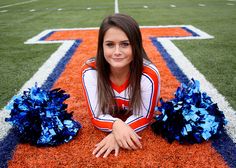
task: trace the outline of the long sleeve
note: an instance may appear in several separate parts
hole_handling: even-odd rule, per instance
[[[151,121],[153,117],[155,107],[159,98],[160,92],[160,77],[159,73],[157,69],[154,65],[150,63],[151,64],[144,65],[143,72],[141,79],[141,94],[142,104],[140,110],[140,115],[131,115],[125,122],[133,129],[137,132],[142,130],[148,126]],[[97,72],[95,68],[92,68],[92,66],[85,65],[82,69],[82,79],[84,92],[89,110],[89,114],[93,125],[102,131],[111,132],[114,121],[118,119],[108,114],[103,114],[98,108],[97,82]],[[112,86],[115,95],[115,99],[119,107],[128,108],[129,102],[128,87],[128,83],[121,86]]]
[[[155,106],[157,105],[157,102],[159,98],[160,92],[160,76],[158,71],[154,66],[150,65],[146,67],[145,68],[142,76],[141,83],[141,92],[142,102],[142,106],[140,110],[140,115],[132,115],[124,122],[126,123],[133,129],[137,132],[142,130],[145,128],[146,128],[153,118]]]
[[[109,132],[113,131],[112,130],[113,122],[117,119],[108,114],[102,114],[98,109],[98,105],[97,86],[97,74],[96,70],[92,68],[87,65],[83,65],[85,66],[82,69],[82,78],[83,88],[87,103],[88,107],[89,114],[93,125],[102,131]]]

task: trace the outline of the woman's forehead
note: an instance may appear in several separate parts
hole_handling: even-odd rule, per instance
[[[129,40],[127,36],[124,31],[117,27],[113,27],[109,28],[106,32],[104,36],[104,41],[125,41]]]

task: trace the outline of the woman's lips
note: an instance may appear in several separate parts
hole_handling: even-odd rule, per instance
[[[125,58],[113,58],[114,61],[119,62],[123,60]]]

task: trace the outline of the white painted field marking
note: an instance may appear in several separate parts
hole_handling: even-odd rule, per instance
[[[158,40],[163,46],[173,59],[178,66],[188,78],[189,79],[193,78],[201,83],[201,88],[200,88],[202,92],[206,92],[212,99],[213,102],[217,103],[219,109],[223,111],[226,118],[228,122],[229,123],[225,126],[227,133],[233,141],[235,144],[236,142],[236,112],[229,104],[225,97],[219,93],[215,87],[204,77],[204,75],[199,72],[194,66],[184,55],[173,43],[171,40],[181,40],[185,38],[177,38],[173,37],[173,38],[166,39],[168,38],[158,38]],[[184,26],[196,33],[201,36],[198,38],[205,39],[214,38],[214,37],[207,34],[196,28],[192,26]],[[187,39],[196,39],[196,37],[187,37]]]
[[[2,13],[4,13],[8,11],[9,10],[4,10],[0,11]]]
[[[205,91],[211,97],[214,102],[218,104],[219,109],[223,111],[228,122],[226,129],[228,135],[230,136],[234,143],[236,143],[236,113],[226,100],[224,96],[219,93],[211,83],[207,81],[203,74],[200,73],[184,55],[173,43],[172,40],[197,39],[208,39],[213,37],[202,31],[192,26],[186,25],[174,25],[170,26],[141,26],[141,28],[149,28],[172,27],[186,27],[190,30],[198,34],[200,36],[192,37],[184,37],[178,38],[174,37],[170,38],[159,38],[157,39],[163,46],[170,55],[174,60],[175,62],[190,80],[193,77],[201,83],[201,91]],[[50,74],[51,74],[58,63],[65,55],[66,53],[71,47],[74,43],[74,40],[49,41],[45,41],[39,40],[43,37],[54,31],[73,30],[93,30],[99,28],[75,28],[73,29],[56,29],[46,30],[34,37],[25,42],[25,44],[41,44],[58,43],[62,43],[61,45],[50,57],[39,69],[33,76],[30,80],[25,83],[18,93],[19,94],[35,85],[35,82],[37,82],[39,87],[41,87],[47,79]],[[12,127],[9,123],[5,122],[5,118],[9,118],[10,111],[8,111],[4,107],[0,112],[0,140],[4,138],[7,134],[9,129]]]
[[[38,70],[23,86],[17,94],[18,95],[22,94],[24,90],[27,90],[35,85],[36,81],[37,82],[37,86],[40,87],[44,84],[50,74],[52,73],[56,66],[59,62],[66,54],[66,53],[71,47],[74,43],[74,40],[70,40],[64,41],[65,40],[59,41],[40,41],[40,39],[49,33],[53,31],[64,30],[68,30],[66,29],[53,29],[49,30],[46,30],[42,32],[41,33],[25,42],[25,44],[39,44],[58,43],[62,43],[62,44],[49,58]],[[7,122],[5,122],[5,118],[9,118],[10,116],[10,111],[6,109],[6,105],[1,111],[0,109],[0,140],[2,140],[8,133],[8,131],[13,127]],[[78,28],[75,30],[82,30],[87,29],[85,30],[94,29],[99,29],[97,28],[84,28],[78,29]],[[14,99],[12,98],[9,102],[10,102]],[[72,30],[74,29],[69,29]]]
[[[119,11],[118,0],[115,0],[115,13],[119,13]]]
[[[204,4],[198,4],[198,6],[203,7],[207,6]]]
[[[0,6],[0,10],[2,8],[5,8],[13,6],[25,4],[30,3],[37,1],[38,0],[33,0],[29,1],[26,1],[18,3],[8,5],[2,6]]]

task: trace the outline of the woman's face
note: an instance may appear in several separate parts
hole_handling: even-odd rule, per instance
[[[132,50],[129,40],[125,33],[120,29],[116,27],[112,27],[106,31],[104,38],[103,45],[104,55],[107,62],[109,63],[111,70],[122,70],[126,68],[129,68],[129,65],[133,59]]]

